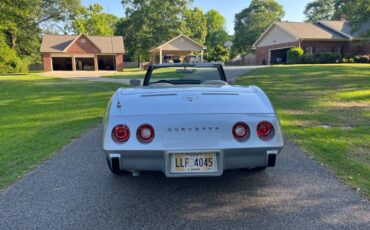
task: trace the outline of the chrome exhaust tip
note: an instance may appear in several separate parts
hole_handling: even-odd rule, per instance
[[[109,161],[111,168],[112,171],[118,173],[121,171],[120,166],[120,154],[109,154]]]
[[[267,167],[274,167],[276,163],[276,159],[278,152],[277,150],[271,150],[267,151]]]

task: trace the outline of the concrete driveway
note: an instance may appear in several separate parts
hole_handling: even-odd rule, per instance
[[[91,130],[56,154],[54,158],[48,161],[0,194],[0,229],[370,229],[370,203],[350,188],[342,184],[325,168],[305,154],[289,141],[278,158],[277,166],[262,172],[256,172],[240,170],[234,171],[226,171],[222,177],[212,178],[194,178],[168,179],[161,173],[142,173],[140,177],[112,175],[107,167],[104,154],[101,148],[101,140],[102,126]]]
[[[39,73],[39,75],[44,76],[48,76],[62,78],[70,79],[71,78],[85,78],[96,77],[100,77],[108,75],[112,75],[116,72],[114,71],[49,71],[51,72],[47,72]]]

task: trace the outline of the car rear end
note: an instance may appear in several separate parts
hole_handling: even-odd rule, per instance
[[[283,142],[279,122],[270,104],[258,88],[242,89],[233,89],[227,88],[223,90],[197,89],[172,92],[155,91],[134,92],[130,93],[118,91],[112,99],[104,127],[104,148],[109,164],[118,171],[125,170],[133,172],[148,171],[162,171],[168,177],[213,176],[221,176],[225,170],[232,169],[274,166],[277,154],[282,150]],[[148,106],[141,109],[137,108],[131,109],[135,106]],[[248,102],[238,102],[241,100],[252,100]],[[263,105],[256,106],[256,100]],[[245,105],[250,108],[238,108]]]

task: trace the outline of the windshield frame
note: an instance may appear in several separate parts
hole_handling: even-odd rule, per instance
[[[221,64],[206,64],[204,63],[200,64],[186,63],[183,63],[179,64],[168,64],[150,65],[148,68],[144,79],[143,86],[147,86],[150,85],[150,79],[152,75],[153,70],[159,69],[162,68],[181,67],[193,67],[206,68],[206,67],[210,68],[214,68],[218,70],[221,82],[222,81],[227,82],[225,73],[223,68]]]

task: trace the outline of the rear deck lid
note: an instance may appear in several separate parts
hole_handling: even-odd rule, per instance
[[[132,89],[122,89],[119,94],[119,98],[121,106],[120,111],[120,115],[146,115],[151,114],[155,115],[168,114],[193,114],[216,113],[220,114],[229,113],[247,113],[245,114],[273,113],[274,111],[266,97],[257,91],[255,87],[222,86],[210,87],[200,87],[183,87],[153,88],[147,87]]]

